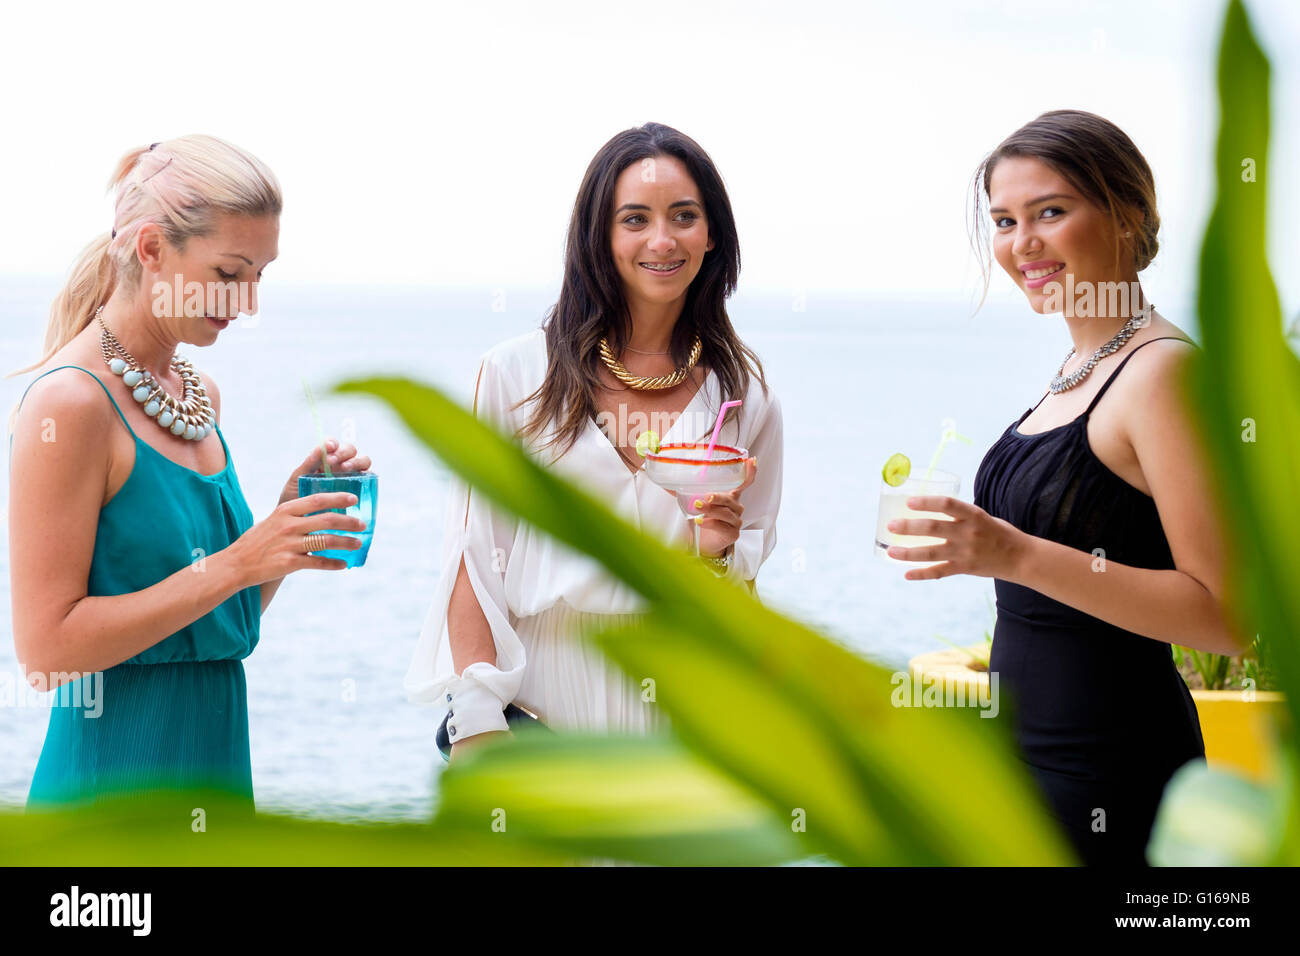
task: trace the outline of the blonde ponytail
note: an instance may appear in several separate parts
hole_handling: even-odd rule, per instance
[[[100,307],[107,302],[120,282],[131,289],[140,281],[141,269],[134,243],[141,227],[152,222],[160,226],[166,239],[173,247],[181,250],[190,238],[209,234],[220,212],[253,216],[280,215],[283,206],[280,186],[271,170],[249,153],[214,136],[190,135],[127,151],[115,167],[107,188],[115,193],[114,229],[96,238],[79,255],[64,286],[52,304],[43,343],[44,355],[35,363],[10,373],[7,378],[39,368],[86,327]]]
[[[43,347],[45,354],[39,365],[69,341],[88,324],[98,308],[108,301],[114,286],[114,265],[108,254],[111,234],[105,233],[91,242],[79,255],[65,286],[55,299],[50,312]]]

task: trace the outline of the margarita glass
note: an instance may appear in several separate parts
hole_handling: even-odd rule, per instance
[[[940,496],[957,497],[961,481],[957,475],[935,469],[929,472],[929,479],[910,475],[898,487],[881,480],[874,548],[876,556],[891,562],[910,565],[918,562],[892,558],[887,553],[887,548],[894,546],[910,548],[942,544],[947,539],[931,536],[900,534],[888,530],[889,521],[931,518],[938,520],[953,520],[951,516],[943,513],[914,510],[906,506],[909,498],[924,496]]]
[[[657,451],[645,453],[644,469],[650,480],[676,495],[679,507],[687,519],[691,530],[694,553],[699,557],[699,511],[693,507],[696,499],[710,494],[731,492],[745,483],[747,450],[719,444],[713,447],[713,457],[709,457],[709,443],[670,443],[660,445]]]

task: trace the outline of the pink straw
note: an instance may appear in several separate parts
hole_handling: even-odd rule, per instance
[[[732,407],[738,407],[742,405],[742,400],[736,400],[723,403],[717,417],[710,441],[708,447],[706,461],[712,460],[714,450],[727,410]],[[701,476],[705,474],[708,466],[703,464],[700,472]]]

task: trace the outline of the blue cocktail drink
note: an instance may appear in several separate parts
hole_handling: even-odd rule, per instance
[[[312,533],[356,537],[362,539],[362,546],[355,550],[323,550],[310,552],[317,556],[343,560],[350,568],[364,565],[372,539],[377,509],[377,475],[371,471],[352,474],[336,472],[330,475],[316,474],[300,476],[298,480],[298,497],[327,492],[346,492],[357,496],[357,503],[347,508],[329,509],[335,512],[360,517],[366,524],[365,530],[361,532],[323,529]]]

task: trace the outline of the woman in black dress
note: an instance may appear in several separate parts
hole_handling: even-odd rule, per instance
[[[911,499],[913,509],[946,513],[954,520],[909,519],[891,523],[891,531],[944,537],[940,546],[890,549],[892,557],[939,563],[906,572],[910,580],[929,580],[962,573],[996,578],[997,614],[990,664],[1010,697],[1007,707],[1021,755],[1081,859],[1088,864],[1141,864],[1163,788],[1180,765],[1205,756],[1195,705],[1173,663],[1170,644],[1238,655],[1241,644],[1224,611],[1223,524],[1211,491],[1209,470],[1178,381],[1196,346],[1145,299],[1136,276],[1156,255],[1158,223],[1152,173],[1132,141],[1108,120],[1080,111],[1045,112],[1008,138],[982,163],[975,180],[976,227],[991,231],[992,256],[1021,288],[1036,313],[1063,315],[1074,347],[1042,398],[1009,427],[987,453],[975,477],[974,506],[946,496]]]

